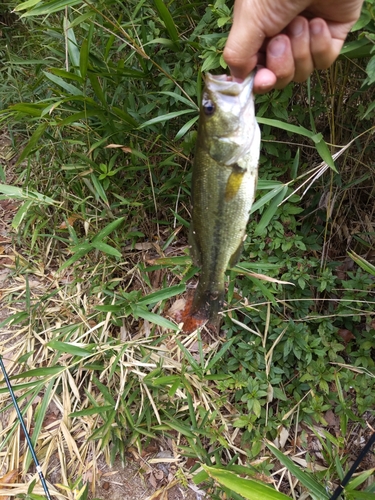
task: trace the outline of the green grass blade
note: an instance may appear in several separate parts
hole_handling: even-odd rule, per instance
[[[177,295],[184,293],[186,289],[186,285],[177,285],[164,289],[162,289],[156,292],[150,294],[144,297],[139,300],[138,304],[147,305],[154,304],[161,301],[166,300]]]
[[[265,443],[270,450],[283,465],[302,483],[317,500],[328,500],[329,496],[326,490],[317,480],[313,478],[311,474],[305,472],[293,462],[290,458],[285,455],[279,450],[269,443]]]
[[[22,152],[18,159],[15,165],[19,165],[24,159],[28,157],[28,156],[37,146],[37,144],[39,140],[44,133],[48,125],[47,123],[41,123],[34,132],[31,137],[27,145]]]
[[[160,16],[163,22],[172,41],[179,47],[179,35],[175,24],[172,16],[162,0],[154,0],[155,5]]]
[[[92,352],[95,346],[93,345],[88,348],[83,348],[73,344],[73,343],[62,342],[60,341],[54,340],[46,344],[49,347],[58,351],[70,354],[74,355],[72,356],[85,357],[92,356]]]
[[[123,223],[124,219],[124,217],[120,217],[106,226],[92,239],[92,243],[96,243],[101,241],[116,229]]]
[[[178,330],[178,326],[165,318],[157,314],[151,312],[144,308],[140,306],[134,306],[132,309],[134,315],[142,318],[152,323],[171,330],[176,331]]]
[[[115,248],[101,241],[97,241],[92,243],[92,246],[96,249],[108,255],[115,256],[113,257],[121,258],[122,254]]]
[[[89,47],[88,40],[87,38],[83,40],[80,51],[79,61],[79,65],[82,78],[84,79],[86,78],[89,60]]]
[[[210,477],[214,479],[222,485],[250,500],[285,500],[290,498],[285,495],[277,491],[266,485],[251,479],[245,479],[230,471],[207,466],[202,464],[203,469],[207,472]]]
[[[66,8],[67,7],[76,5],[82,3],[82,0],[54,0],[47,2],[41,2],[30,10],[24,13],[21,17],[27,17],[45,15],[51,14],[57,12]],[[25,10],[25,6],[28,2],[20,4],[17,8],[17,10]]]
[[[261,219],[258,224],[254,232],[254,236],[258,236],[263,233],[264,229],[267,227],[273,216],[274,216],[278,209],[279,204],[282,202],[287,192],[288,188],[287,186],[283,186],[281,190],[274,196],[270,204],[262,215]]]
[[[372,275],[373,276],[375,276],[375,266],[359,255],[357,254],[353,251],[349,252],[348,253],[349,257],[359,266],[365,271]]]
[[[113,410],[113,406],[111,405],[107,405],[103,406],[95,406],[92,408],[90,408],[70,413],[69,416],[70,418],[86,416],[100,414]]]
[[[31,440],[34,446],[35,446],[42,428],[43,423],[45,419],[47,410],[53,395],[53,393],[56,389],[56,379],[50,381],[45,390],[43,394],[39,408],[38,407],[36,417],[34,420],[34,428]],[[25,461],[25,470],[29,470],[28,469],[32,461],[32,457],[28,449]]]
[[[251,209],[250,214],[251,214],[258,210],[267,203],[278,195],[286,186],[283,184],[279,184],[274,188],[254,203]]]
[[[187,109],[189,110],[184,110],[167,113],[163,115],[148,120],[139,126],[139,129],[145,128],[145,127],[157,124],[158,123],[164,122],[183,115],[186,114],[192,113],[196,113],[196,111],[191,109]]]
[[[61,78],[60,77],[48,72],[44,71],[43,72],[47,78],[67,92],[69,94],[76,96],[83,96],[83,92],[75,86],[66,82]]]
[[[51,375],[56,375],[61,373],[67,368],[63,366],[52,366],[50,367],[38,368],[29,370],[12,376],[11,380],[15,379],[19,379],[31,377],[38,377],[40,376],[47,377]]]

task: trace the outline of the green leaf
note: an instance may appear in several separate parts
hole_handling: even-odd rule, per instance
[[[167,121],[185,114],[194,113],[197,111],[190,109],[186,110],[184,110],[172,112],[148,120],[139,126],[138,128],[141,129],[145,127],[153,125],[158,123]]]
[[[29,200],[29,201],[24,202],[18,210],[12,221],[11,225],[13,229],[17,230],[22,222],[24,218],[30,209],[30,207],[36,202],[34,201]]]
[[[50,198],[35,191],[29,190],[25,190],[21,188],[15,186],[0,184],[0,193],[3,193],[8,198],[23,200],[35,202],[50,205],[54,205],[58,202]]]
[[[70,25],[68,18],[64,16],[64,28],[66,39],[67,44],[68,52],[72,66],[79,69],[80,63],[80,52],[78,46],[73,28]]]
[[[319,141],[315,143],[316,148],[323,161],[327,163],[332,170],[337,173],[337,170],[335,166],[334,161],[327,145],[323,139],[320,139]]]
[[[61,87],[63,89],[69,94],[76,96],[83,96],[83,92],[75,86],[66,82],[66,81],[59,77],[49,72],[43,71],[46,77],[54,83]]]
[[[264,117],[257,117],[257,123],[267,125],[274,127],[290,132],[307,137],[311,139],[315,134],[315,133],[303,127],[290,124],[279,120],[263,118]]]
[[[173,18],[162,0],[154,0],[155,5],[162,20],[172,41],[179,47],[179,35],[174,22]]]
[[[44,376],[55,375],[62,373],[66,368],[67,367],[61,366],[51,366],[53,367],[48,367],[32,369],[12,376],[11,379],[21,379],[23,378]]]
[[[358,265],[365,271],[372,275],[373,276],[375,276],[375,266],[353,251],[352,252],[348,252],[349,257]]]
[[[39,140],[44,133],[48,125],[47,123],[41,123],[34,132],[31,137],[27,145],[22,152],[18,159],[15,165],[19,165],[36,147]]]
[[[65,269],[68,268],[88,253],[93,249],[92,245],[86,244],[87,245],[82,245],[82,248],[76,251],[73,256],[63,263],[58,270],[58,272],[60,272]]]
[[[124,219],[124,217],[120,217],[106,226],[92,239],[92,243],[96,243],[101,241],[116,229],[123,223]]]
[[[283,201],[284,197],[287,192],[288,188],[287,186],[283,186],[281,190],[273,197],[272,201],[263,214],[254,232],[254,236],[259,236],[264,230],[268,225],[270,221],[277,211],[279,204]]]
[[[69,414],[69,418],[70,418],[93,415],[105,413],[105,412],[113,410],[113,405],[107,405],[103,406],[97,406],[83,410],[73,412]]]
[[[141,306],[135,305],[132,309],[134,315],[142,318],[152,323],[168,329],[176,331],[179,329],[178,326],[165,318],[161,316],[151,312]]]
[[[86,349],[73,344],[74,343],[63,342],[54,340],[47,343],[46,345],[51,348],[65,353],[72,354],[73,356],[86,357],[91,356],[93,351],[94,347],[93,345]]]
[[[36,417],[33,422],[34,426],[33,432],[31,438],[32,443],[35,445],[38,440],[46,414],[47,410],[52,398],[54,391],[55,393],[56,388],[55,384],[57,380],[51,380],[45,389],[37,413]],[[28,450],[25,462],[25,470],[27,470],[30,465],[32,461],[32,457],[29,450]]]
[[[345,491],[352,491],[359,486],[368,479],[368,478],[373,476],[375,471],[375,468],[372,468],[361,473],[349,482],[350,483],[345,486]]]
[[[288,187],[286,185],[279,183],[276,184],[278,185],[274,188],[268,193],[263,196],[253,204],[251,209],[250,214],[254,213],[256,211],[278,195],[279,193],[283,191],[285,187]]]
[[[95,241],[97,242],[92,242],[92,246],[96,249],[104,253],[115,257],[120,258],[122,257],[122,254],[115,248],[101,241]]]
[[[324,486],[319,483],[312,475],[304,471],[299,467],[288,457],[272,445],[269,443],[265,443],[270,450],[283,465],[309,490],[310,494],[313,494],[317,500],[329,500],[329,496]]]
[[[28,9],[35,6],[36,4],[40,3],[41,0],[29,0],[27,1],[22,3],[17,6],[15,6],[14,11],[16,12]]]
[[[87,38],[83,40],[80,51],[80,56],[79,60],[80,70],[82,78],[86,78],[89,60],[89,49],[88,40]]]
[[[175,137],[175,140],[178,140],[182,138],[190,129],[199,118],[199,114],[191,119],[180,128]]]
[[[76,5],[82,3],[82,0],[53,0],[48,2],[38,2],[38,5],[27,12],[26,12],[20,17],[26,17],[44,15],[50,14],[58,11],[63,10],[67,7]],[[30,2],[25,2],[18,6],[15,10],[24,10],[28,8],[24,6]]]
[[[150,294],[142,298],[138,302],[138,304],[147,305],[156,303],[170,298],[183,293],[186,291],[186,286],[182,284],[177,285],[164,289],[162,289],[156,292]]]
[[[260,482],[250,479],[245,479],[230,471],[207,466],[202,463],[202,467],[208,474],[208,475],[224,486],[250,500],[291,500],[287,496]]]

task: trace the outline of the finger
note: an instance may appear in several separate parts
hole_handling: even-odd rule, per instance
[[[309,22],[311,54],[314,62],[315,68],[320,69],[326,69],[335,61],[339,54],[344,42],[344,39],[333,38],[327,24],[323,19],[315,18]]]
[[[263,94],[271,90],[275,85],[277,81],[277,77],[273,72],[266,68],[258,69],[254,79],[254,84],[253,89],[254,93],[259,94]]]
[[[301,16],[297,16],[289,25],[286,31],[289,37],[291,44],[294,61],[295,71],[293,81],[300,82],[307,80],[314,68],[314,64],[310,50],[310,40],[309,23],[307,19]]]
[[[258,52],[265,38],[264,30],[260,26],[258,22],[261,17],[257,9],[253,9],[253,13],[249,12],[252,3],[245,0],[237,0],[234,5],[233,22],[224,50],[223,56],[230,69],[232,76],[237,79],[244,79],[254,69],[258,62]]]
[[[267,49],[267,68],[275,74],[277,81],[274,88],[278,89],[283,88],[292,80],[295,72],[295,68],[291,44],[288,36],[283,34],[270,39]]]

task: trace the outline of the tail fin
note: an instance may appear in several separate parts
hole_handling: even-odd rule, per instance
[[[214,289],[212,286],[200,281],[197,288],[194,296],[190,314],[192,317],[202,321],[208,320],[212,325],[218,325],[220,319],[217,314],[222,310],[224,302],[224,286]]]

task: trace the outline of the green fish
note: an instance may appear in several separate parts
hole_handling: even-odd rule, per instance
[[[199,283],[196,290],[189,316],[201,321],[208,320],[213,324],[217,324],[224,303],[225,285],[225,272],[228,266],[234,266],[240,257],[249,215],[255,196],[260,148],[260,131],[255,117],[253,89],[254,74],[249,75],[243,82],[236,82],[226,75],[218,76],[207,74],[201,104],[197,143],[192,176],[192,218],[189,240],[194,264],[201,268]]]

